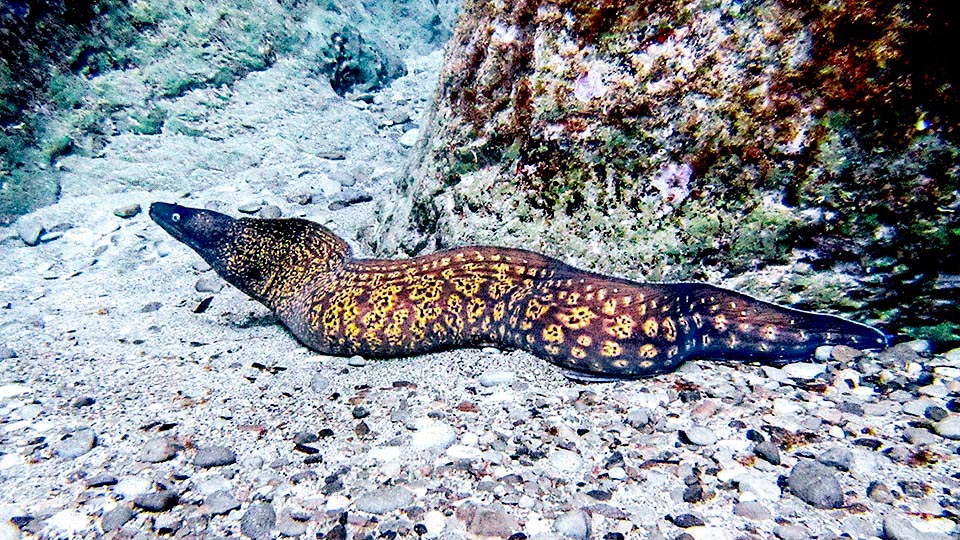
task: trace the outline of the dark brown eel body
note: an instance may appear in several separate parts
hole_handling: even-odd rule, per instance
[[[548,257],[524,250],[489,247],[463,247],[405,260],[355,260],[348,245],[323,226],[303,219],[236,219],[220,213],[159,202],[150,206],[150,217],[166,231],[198,252],[225,280],[274,311],[283,324],[305,345],[325,354],[396,357],[458,347],[488,345],[521,349],[587,378],[638,378],[671,371],[687,360],[699,358],[785,363],[809,358],[818,345],[842,344],[864,349],[883,348],[887,340],[880,330],[835,316],[802,311],[765,302],[737,292],[702,283],[640,283],[583,271]]]

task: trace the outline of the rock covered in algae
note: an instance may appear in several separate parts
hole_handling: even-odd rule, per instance
[[[914,333],[957,340],[956,277],[942,272],[960,266],[960,231],[957,156],[958,68],[935,60],[950,41],[952,21],[934,5],[882,0],[854,2],[582,2],[569,0],[509,3],[467,0],[448,48],[432,111],[394,205],[381,212],[373,246],[382,254],[410,253],[471,242],[525,247],[543,251],[583,267],[644,279],[705,279],[729,283],[795,305],[852,312],[862,318],[914,326]]]

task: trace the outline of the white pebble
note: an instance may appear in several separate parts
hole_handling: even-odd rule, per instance
[[[31,388],[24,385],[16,384],[9,384],[0,386],[0,399],[5,399],[32,392]]]
[[[331,495],[327,500],[325,507],[326,511],[337,511],[345,508],[350,505],[351,500],[342,495]]]
[[[563,449],[557,449],[550,453],[547,460],[551,467],[558,472],[563,473],[574,473],[583,467],[583,459],[577,453]]]
[[[381,466],[379,470],[382,475],[388,478],[395,478],[401,474],[402,468],[401,463],[395,460],[393,461],[389,461],[385,463]]]
[[[8,521],[4,522],[0,522],[0,540],[16,540],[20,538],[20,532],[18,527],[14,524]]]
[[[419,449],[430,449],[434,448],[445,449],[451,446],[456,440],[456,432],[452,427],[444,423],[438,422],[427,421],[418,426],[418,430],[412,435],[412,446]]]
[[[446,518],[442,512],[435,510],[431,510],[424,515],[422,523],[426,527],[427,531],[424,537],[431,538],[438,537],[444,530],[446,523]]]
[[[778,501],[781,497],[781,489],[776,483],[756,475],[745,475],[738,480],[740,494],[751,493],[759,500],[772,501]]]
[[[373,448],[367,453],[368,457],[381,461],[387,462],[396,460],[400,458],[402,454],[402,448],[397,446],[386,446],[382,447]]]
[[[398,142],[403,146],[407,147],[411,147],[415,145],[419,137],[420,133],[419,129],[415,128],[410,130],[406,132],[400,137]]]
[[[812,379],[823,373],[825,370],[825,364],[809,363],[792,363],[780,368],[791,377],[805,380]]]
[[[696,540],[732,540],[733,538],[728,530],[724,528],[705,526],[696,526],[685,529],[684,532],[688,534]]]
[[[51,516],[48,520],[48,524],[53,527],[68,533],[73,534],[77,533],[91,526],[90,518],[84,514],[71,510],[63,510]]]
[[[952,440],[956,440],[960,439],[960,414],[950,414],[938,422],[934,426],[934,431],[941,436]]]
[[[446,452],[447,456],[453,459],[460,460],[471,460],[479,458],[483,454],[478,448],[470,446],[456,444],[449,447]]]
[[[614,467],[608,470],[607,473],[609,478],[615,480],[624,480],[628,477],[624,468],[617,466],[619,467]]]
[[[0,470],[6,470],[16,466],[24,464],[25,462],[24,458],[20,455],[15,453],[3,454],[5,455],[0,456]]]
[[[150,492],[152,488],[153,484],[150,479],[133,476],[121,478],[113,490],[122,496],[126,499],[131,500],[140,495]]]
[[[482,386],[488,387],[511,384],[516,380],[516,373],[512,371],[498,370],[491,370],[483,373],[480,377],[479,381]]]
[[[825,362],[831,359],[833,350],[833,346],[827,345],[817,347],[814,353],[814,358],[818,361]]]

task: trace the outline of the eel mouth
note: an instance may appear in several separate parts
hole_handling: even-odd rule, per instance
[[[150,206],[148,213],[151,219],[172,236],[179,241],[185,241],[185,234],[180,224],[183,222],[181,213],[177,210],[184,207],[171,203],[157,202],[153,202]]]

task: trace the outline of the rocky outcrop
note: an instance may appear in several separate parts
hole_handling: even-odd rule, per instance
[[[806,3],[789,1],[731,2],[522,1],[509,3],[475,0],[467,2],[448,49],[432,115],[426,120],[416,159],[398,186],[398,202],[381,213],[375,248],[386,255],[475,242],[533,248],[588,268],[646,279],[703,279],[723,281],[800,306],[858,312],[859,317],[914,326],[913,333],[957,340],[956,269],[960,267],[960,198],[958,194],[958,66],[937,61],[950,42],[954,21],[934,5],[884,0]]]

